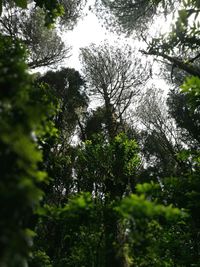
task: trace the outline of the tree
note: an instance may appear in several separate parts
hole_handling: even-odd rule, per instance
[[[33,5],[34,1],[35,3],[34,8],[38,8],[42,9],[45,15],[45,25],[48,26],[52,25],[56,20],[59,17],[61,17],[62,24],[68,27],[68,28],[72,28],[76,23],[78,18],[81,16],[81,12],[87,1],[88,0],[80,0],[60,1],[56,1],[49,3],[48,1],[44,0],[40,1],[36,0],[29,2],[26,0],[15,0],[11,1],[5,1],[0,3],[0,17],[4,6],[11,3],[21,9],[26,9],[30,3],[31,4]]]
[[[200,141],[199,130],[200,132],[199,125],[199,112],[197,107],[197,109],[191,108],[189,98],[187,94],[183,92],[182,91],[181,93],[179,89],[173,89],[169,94],[169,96],[167,100],[167,103],[169,107],[169,111],[171,115],[175,120],[177,124],[178,127],[182,129],[182,133],[184,136],[185,141],[190,148],[193,149],[198,149],[199,147]]]
[[[124,134],[120,134],[107,143],[101,135],[98,136],[96,141],[86,141],[78,151],[76,166],[77,191],[90,191],[96,200],[103,204],[102,211],[102,218],[104,227],[105,257],[105,266],[126,266],[126,260],[123,251],[123,246],[120,242],[123,238],[124,232],[120,228],[117,216],[113,208],[115,207],[116,202],[123,198],[123,195],[130,190],[130,184],[134,183],[134,175],[136,167],[139,161],[139,158],[137,154],[137,146],[134,140],[129,140]]]
[[[14,44],[11,38],[0,35],[0,86],[1,90],[0,95],[0,126],[1,130],[0,137],[0,152],[1,170],[0,193],[1,212],[0,233],[0,244],[1,248],[0,261],[0,266],[13,267],[27,266],[27,259],[31,250],[34,233],[34,229],[37,219],[37,209],[39,208],[43,195],[41,188],[41,184],[48,183],[49,178],[40,166],[42,159],[42,151],[39,149],[38,138],[44,138],[45,134],[54,135],[55,131],[54,125],[50,122],[50,117],[54,115],[56,111],[56,102],[52,95],[48,93],[48,88],[44,86],[34,86],[32,76],[27,73],[27,67],[24,61],[25,55],[25,51],[22,46],[17,40]]]
[[[76,130],[81,124],[82,117],[83,117],[88,105],[88,98],[84,91],[85,86],[85,82],[76,69],[63,68],[57,72],[49,71],[37,79],[37,83],[48,84],[56,98],[59,104],[59,110],[55,116],[52,119],[58,131],[58,136],[52,139],[51,137],[44,142],[42,139],[41,145],[44,155],[43,160],[45,169],[53,179],[45,189],[47,202],[59,206],[66,198],[66,197],[72,193],[74,187],[73,174],[72,176],[73,169],[73,165],[75,154],[74,149],[71,145],[71,140],[75,134]]]
[[[64,12],[60,17],[58,21],[61,26],[64,26],[64,29],[73,29],[76,24],[78,20],[82,15],[82,11],[85,6],[87,2],[87,0],[72,0],[64,1],[66,0],[61,0],[60,3],[62,6],[64,10]]]
[[[147,53],[163,58],[172,64],[172,74],[175,67],[181,71],[184,82],[180,89],[172,90],[168,98],[169,112],[174,118],[178,127],[183,131],[183,139],[187,145],[176,156],[178,160],[184,162],[176,175],[163,180],[163,197],[168,203],[173,202],[178,208],[187,208],[190,216],[187,222],[187,227],[180,228],[187,239],[192,246],[188,247],[189,253],[185,253],[184,265],[189,265],[193,264],[198,266],[199,248],[198,236],[199,230],[199,220],[196,215],[199,204],[198,198],[200,193],[199,182],[196,177],[199,175],[199,166],[198,162],[199,158],[199,109],[199,77],[200,73],[199,64],[198,38],[199,32],[199,26],[197,22],[197,18],[199,13],[199,5],[198,1],[187,1],[183,3],[183,9],[179,11],[179,15],[175,24],[170,34],[153,40]],[[181,263],[181,259],[176,259]],[[187,251],[186,247],[183,251]],[[188,74],[190,76],[185,78]]]
[[[172,27],[171,32],[165,35],[158,38],[155,38],[150,42],[146,51],[142,51],[146,54],[157,56],[162,58],[168,62],[172,64],[172,73],[175,68],[184,72],[185,76],[186,75],[200,76],[199,59],[200,55],[199,54],[199,26],[198,21],[199,9],[199,5],[198,1],[192,1],[183,1],[183,8],[179,10],[177,19],[175,23]]]
[[[14,40],[21,40],[22,43],[25,44],[28,50],[28,64],[31,69],[47,66],[56,65],[61,62],[69,56],[70,48],[65,46],[61,38],[57,33],[56,29],[48,29],[44,24],[44,12],[40,9],[31,8],[28,12],[23,11],[18,8],[12,6],[12,4],[7,4],[5,7],[5,11],[0,18],[0,29],[2,34],[9,36]]]
[[[60,102],[60,111],[55,120],[56,125],[59,130],[64,134],[63,138],[66,139],[67,135],[70,137],[73,133],[77,125],[81,119],[82,113],[84,113],[87,109],[89,99],[85,92],[85,85],[86,87],[85,81],[78,71],[74,69],[67,68],[63,68],[60,70],[55,72],[53,71],[49,71],[39,78],[38,81],[47,83],[52,89],[56,96]]]
[[[56,1],[55,1],[50,4],[46,1],[39,1],[37,0],[33,2],[35,2],[35,6],[43,9],[45,13],[45,17],[46,25],[49,25],[55,22],[55,19],[62,14],[63,14],[63,7]],[[24,9],[26,9],[28,5],[28,3],[26,0],[22,0],[18,1],[14,0],[12,3],[18,7]],[[1,1],[0,6],[0,16],[1,16],[4,5],[5,6],[8,4],[10,4],[10,1]]]
[[[44,267],[44,256],[40,257],[46,254],[46,260],[49,256],[52,265],[58,267],[66,266],[70,267],[77,266],[95,266],[99,267],[104,266],[103,249],[104,242],[103,241],[102,230],[103,232],[101,213],[102,215],[102,208],[101,204],[93,200],[92,196],[88,193],[82,193],[68,196],[62,206],[57,207],[53,206],[47,206],[43,209],[43,213],[37,226],[37,232],[38,234],[35,241],[35,253],[36,257],[30,257],[30,267]],[[37,263],[37,265],[33,264]]]
[[[128,34],[132,33],[136,28],[143,29],[150,29],[147,26],[147,22],[151,21],[155,16],[155,15],[163,12],[166,14],[179,8],[177,20],[175,24],[172,28],[171,33],[157,38],[153,38],[148,44],[148,47],[143,53],[160,57],[171,63],[172,67],[172,73],[175,68],[180,69],[192,75],[196,76],[200,76],[199,65],[199,53],[198,49],[199,43],[198,32],[199,34],[197,18],[199,13],[199,5],[198,1],[194,0],[183,1],[182,5],[179,4],[181,1],[128,1],[111,1],[107,0],[103,1],[97,1],[97,12],[102,11],[102,17],[108,17],[108,25],[109,23],[109,19],[112,13],[114,20],[111,19],[111,24],[117,25],[121,26],[121,30]]]
[[[140,145],[141,151],[144,157],[144,172],[145,178],[154,179],[158,178],[159,181],[166,177],[177,173],[182,166],[180,165],[182,164],[177,158],[177,153],[179,153],[184,146],[186,144],[182,134],[182,129],[178,128],[174,119],[170,116],[168,107],[167,109],[166,99],[161,95],[164,93],[153,88],[147,90],[146,94],[143,95],[141,99],[140,104],[136,109],[134,116],[138,119],[136,127],[138,128],[137,137],[136,139]]]
[[[147,73],[140,60],[136,58],[132,58],[133,54],[130,47],[126,46],[122,49],[104,44],[98,47],[94,45],[82,49],[81,54],[84,74],[90,85],[90,94],[94,95],[102,101],[105,108],[106,124],[107,131],[110,138],[114,137],[118,126],[117,121],[121,122],[122,121],[126,111],[130,105],[133,99],[139,92],[139,86],[142,86],[148,78]]]
[[[106,20],[105,24],[110,26],[115,29],[118,29],[123,32],[129,35],[137,28],[143,31],[150,27],[151,24],[156,15],[160,15],[163,12],[165,16],[169,13],[173,11],[175,6],[178,1],[172,1],[170,0],[166,1],[160,0],[156,1],[142,0],[137,0],[133,1],[129,0],[118,0],[114,1],[110,0],[96,0],[96,11],[98,16],[102,19]]]
[[[122,49],[106,45],[97,47],[93,45],[81,50],[85,76],[88,80],[88,88],[78,72],[73,69],[62,69],[56,72],[49,72],[39,77],[30,75],[24,62],[25,56],[23,45],[18,39],[23,37],[20,32],[18,38],[0,35],[0,158],[1,166],[0,199],[1,206],[0,239],[1,250],[0,257],[0,265],[8,267],[28,266],[35,267],[81,267],[85,266],[106,267],[150,267],[174,267],[199,266],[199,234],[200,230],[199,209],[200,188],[199,177],[199,125],[200,81],[197,76],[187,78],[181,88],[181,94],[173,95],[169,100],[169,114],[161,98],[157,98],[156,93],[143,96],[141,107],[136,110],[143,123],[138,140],[143,144],[141,152],[135,140],[125,134],[131,127],[126,119],[126,112],[138,94],[147,77],[143,63],[139,60],[132,64],[132,50],[127,46]],[[140,157],[142,153],[150,157],[143,168],[152,163],[152,155],[156,157],[154,172],[148,167],[144,176],[140,175]],[[102,102],[95,111],[86,113],[88,98],[87,93],[100,98]],[[70,140],[78,126],[81,130],[83,142],[71,147]],[[191,65],[179,58],[177,62],[181,62],[191,70]],[[188,0],[189,5],[198,5],[197,1]],[[168,47],[167,56],[175,58]],[[196,53],[197,49],[188,45],[189,49]],[[184,129],[184,136],[179,132]],[[196,63],[192,67],[199,68]],[[167,115],[173,115],[174,120]],[[157,52],[163,51],[160,47]]]
[[[106,111],[105,106],[101,106],[99,107],[98,107],[94,110],[90,110],[84,114],[84,117],[82,122],[80,126],[80,132],[79,134],[80,140],[84,141],[88,140],[92,140],[95,142],[96,137],[97,133],[103,135],[105,139],[106,138],[108,137],[107,126],[106,128],[107,123],[106,118]],[[130,138],[135,136],[134,131],[131,127],[129,122],[127,122],[123,119],[119,121],[114,121],[115,133],[116,134],[118,134],[122,132],[126,133]]]
[[[190,216],[185,225],[173,226],[174,230],[167,230],[165,237],[169,242],[167,247],[169,251],[173,243],[169,240],[177,235],[177,239],[175,253],[167,264],[173,266],[187,266],[194,265],[198,266],[199,248],[198,236],[199,232],[199,220],[196,216],[199,203],[197,199],[199,196],[199,182],[196,180],[199,173],[198,127],[199,107],[199,53],[198,49],[199,43],[198,37],[199,33],[199,26],[197,20],[199,12],[199,1],[184,1],[183,8],[179,11],[177,21],[170,34],[153,39],[149,46],[147,51],[142,52],[159,57],[172,64],[172,76],[175,68],[179,70],[186,75],[194,76],[187,79],[182,87],[184,91],[177,96],[173,96],[169,101],[171,105],[169,110],[175,119],[178,127],[181,127],[188,132],[188,146],[177,154],[172,153],[175,161],[182,162],[177,173],[171,173],[168,168],[168,177],[162,180],[162,190],[160,190],[160,198],[155,191],[155,197],[164,203],[173,203],[178,207],[187,209]],[[151,138],[150,145],[156,141],[158,145],[156,147],[162,148],[163,140],[163,136],[154,131]],[[119,8],[119,16],[123,17],[122,9]],[[197,150],[190,149],[195,146]],[[115,7],[116,1],[112,3]],[[182,232],[181,236],[176,234]],[[154,120],[154,128],[156,121]]]

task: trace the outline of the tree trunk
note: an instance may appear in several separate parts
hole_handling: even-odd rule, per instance
[[[106,85],[103,89],[104,95],[104,100],[106,111],[106,125],[107,123],[106,127],[108,131],[108,134],[111,141],[114,138],[115,134],[115,127],[113,119],[113,115],[112,104],[111,104],[109,96],[107,90]]]
[[[123,233],[120,233],[121,230],[119,226],[116,214],[115,214],[111,208],[105,208],[104,215],[104,221],[105,241],[105,267],[127,267],[129,266],[125,257],[123,249],[123,240],[120,239],[123,235]]]

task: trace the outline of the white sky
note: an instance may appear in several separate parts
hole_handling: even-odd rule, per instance
[[[96,43],[100,43],[102,40],[106,39],[106,33],[102,27],[100,25],[95,15],[94,14],[90,14],[78,23],[78,24],[73,31],[68,31],[64,37],[63,35],[63,39],[68,45],[72,46],[72,57],[67,60],[67,64],[71,67],[77,68],[79,69],[80,68],[80,64],[78,58],[79,52],[79,48],[87,46],[92,42]]]
[[[100,23],[98,19],[94,14],[90,12],[89,14],[79,21],[77,25],[74,29],[74,30],[66,32],[66,33],[62,38],[66,44],[70,45],[72,48],[72,52],[71,50],[72,56],[68,59],[66,63],[71,67],[73,67],[77,69],[80,69],[80,63],[78,59],[79,55],[79,49],[83,47],[85,47],[91,44],[92,43],[99,44],[105,40],[107,40],[111,43],[118,42],[124,42],[125,40],[123,35],[121,36],[118,35],[110,32],[106,30],[105,29]]]

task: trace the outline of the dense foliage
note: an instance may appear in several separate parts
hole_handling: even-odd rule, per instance
[[[96,10],[100,18],[106,11],[109,27],[118,22],[120,30],[130,35],[135,29],[138,33],[147,31],[156,16],[173,11],[176,16],[176,21],[169,33],[150,40],[146,38],[146,47],[139,58],[129,45],[118,47],[106,42],[98,46],[93,44],[81,50],[83,74],[72,68],[63,67],[56,71],[50,70],[43,74],[30,74],[29,69],[57,64],[66,56],[67,51],[55,28],[44,27],[45,19],[48,26],[60,15],[57,21],[60,28],[71,29],[76,23],[85,2],[80,0],[60,1],[35,1],[36,7],[31,3],[26,12],[20,8],[27,8],[27,2],[23,0],[0,3],[4,8],[0,18],[0,201],[1,212],[0,229],[0,267],[109,267],[176,267],[200,266],[200,179],[200,84],[199,55],[199,1],[192,0],[178,1],[96,1]],[[171,69],[171,76],[167,82],[171,89],[166,98],[156,88],[149,83],[153,71],[141,56],[145,54],[164,60],[162,67],[167,74]],[[99,102],[92,110],[88,108],[92,100]]]

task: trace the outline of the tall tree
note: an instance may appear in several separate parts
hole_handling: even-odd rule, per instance
[[[61,204],[64,199],[73,191],[74,184],[72,175],[72,171],[74,158],[74,148],[71,147],[72,139],[76,133],[76,128],[82,125],[81,122],[88,105],[88,98],[84,92],[85,82],[77,70],[67,68],[63,68],[57,72],[49,71],[42,76],[38,78],[38,82],[44,84],[44,83],[49,85],[59,104],[59,110],[52,120],[54,122],[59,134],[58,134],[57,138],[52,139],[52,138],[47,139],[46,142],[40,142],[44,152],[44,165],[49,174],[53,179],[46,188],[46,199],[50,203],[57,205]]]
[[[138,107],[136,108],[135,115],[138,119],[136,127],[138,128],[137,139],[140,145],[144,158],[144,164],[149,171],[149,173],[144,172],[146,176],[151,177],[150,179],[156,179],[156,177],[161,180],[165,177],[169,175],[176,174],[181,166],[178,165],[182,163],[177,159],[177,153],[179,153],[185,144],[181,129],[177,127],[174,119],[169,115],[169,111],[167,107],[166,101],[166,97],[162,96],[162,91],[160,92],[154,88],[150,89],[144,94]]]
[[[128,45],[123,48],[121,48],[110,46],[106,43],[99,46],[91,45],[90,47],[81,49],[81,55],[83,67],[83,71],[90,85],[90,92],[88,93],[95,95],[96,99],[98,96],[101,102],[102,101],[105,108],[106,118],[106,127],[110,138],[114,137],[117,130],[117,121],[122,121],[126,111],[130,105],[134,97],[138,95],[139,91],[139,86],[142,86],[148,78],[145,66],[144,67],[140,59],[133,57],[133,53],[131,49]]]
[[[70,47],[66,47],[61,38],[58,34],[56,30],[52,28],[48,29],[44,24],[44,12],[40,9],[32,8],[27,12],[20,10],[9,3],[6,5],[5,10],[0,19],[0,30],[3,35],[10,36],[14,40],[21,40],[22,43],[25,44],[28,50],[28,64],[31,69],[39,67],[49,66],[58,64],[68,57],[69,57]]]
[[[85,81],[78,71],[74,69],[67,68],[63,68],[58,71],[49,71],[39,78],[38,81],[47,83],[50,86],[60,102],[60,112],[56,118],[55,117],[55,122],[58,129],[62,132],[66,134],[64,138],[66,139],[68,133],[69,138],[73,133],[77,124],[81,118],[82,115],[87,109],[89,99],[85,91],[86,85]]]

